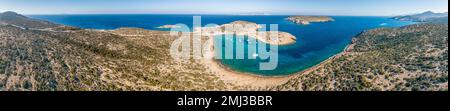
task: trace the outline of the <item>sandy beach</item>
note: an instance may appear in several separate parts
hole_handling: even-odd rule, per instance
[[[209,39],[208,44],[204,45],[209,47],[209,51],[205,53],[205,58],[201,60],[201,64],[202,63],[209,68],[208,69],[216,75],[220,79],[226,82],[234,85],[246,87],[250,87],[253,89],[268,87],[280,85],[285,83],[292,78],[294,78],[297,76],[310,73],[315,70],[321,67],[325,64],[329,62],[346,54],[353,46],[353,44],[347,46],[342,52],[335,55],[331,57],[317,65],[297,73],[292,74],[284,76],[264,76],[255,74],[235,71],[224,65],[220,63],[220,61],[214,59],[214,39]],[[153,33],[158,32],[166,32],[164,31],[155,31],[142,29],[128,28],[121,28],[121,30],[114,30],[122,33],[127,32],[131,34],[121,35],[122,36],[145,36],[149,35],[142,31],[149,31]],[[208,36],[211,37],[216,37],[214,36]],[[283,45],[282,43],[278,45]],[[229,88],[232,89],[234,88]]]
[[[213,44],[209,44],[210,49],[208,53],[206,54],[208,59],[204,59],[205,66],[208,66],[211,71],[218,76],[221,80],[240,86],[249,86],[253,88],[261,88],[280,85],[285,83],[292,78],[296,77],[297,76],[310,73],[335,59],[336,59],[346,54],[353,48],[354,44],[351,44],[346,47],[342,52],[335,55],[331,57],[317,65],[297,73],[284,76],[265,76],[248,73],[241,72],[235,71],[223,65],[218,61],[213,59],[214,55],[214,50],[212,50],[214,46]],[[209,42],[212,43],[214,42]]]
[[[224,66],[218,61],[213,59],[214,55],[214,51],[213,49],[214,45],[212,41],[209,42],[212,44],[208,44],[208,48],[209,46],[210,48],[209,52],[207,52],[206,57],[203,62],[204,62],[205,66],[208,66],[211,71],[218,76],[221,80],[240,86],[250,86],[255,88],[262,87],[279,85],[284,83],[288,80],[293,77],[293,75],[289,76],[271,77],[266,76],[262,76],[254,74],[240,72],[234,71]],[[211,39],[209,40],[213,40],[215,39]]]

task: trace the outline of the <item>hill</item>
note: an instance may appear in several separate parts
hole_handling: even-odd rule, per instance
[[[444,13],[435,13],[430,11],[422,13],[413,15],[399,16],[398,16],[392,18],[395,19],[405,21],[425,22],[441,24],[448,24],[448,12]]]
[[[44,28],[48,28],[60,26],[57,24],[55,24],[47,21],[32,19],[22,15],[18,14],[14,12],[3,12],[5,13],[0,13],[0,24],[6,24],[13,25],[25,28],[46,29]]]
[[[321,90],[342,90],[346,91],[355,90],[448,90],[448,25],[430,24],[421,24],[398,28],[383,28],[366,31],[357,36],[347,50],[340,54],[307,72],[301,72],[292,77],[284,84],[272,87],[264,87],[242,86],[220,79],[218,72],[214,72],[203,61],[193,60],[176,61],[168,54],[172,42],[177,39],[165,31],[153,31],[136,28],[123,28],[116,30],[107,31],[80,29],[76,30],[68,30],[60,25],[32,19],[13,13],[2,13],[0,29],[0,91],[6,90],[61,91],[99,91],[141,90],[145,91],[154,90],[237,90],[294,90],[298,91]],[[21,18],[17,20],[5,19],[10,17]]]
[[[158,90],[228,90],[234,86],[231,84],[226,84],[220,80],[201,63],[197,61],[174,61],[169,54],[170,44],[177,38],[169,36],[169,32],[142,30],[144,29],[125,28],[113,31],[107,31],[87,30],[83,29],[66,31],[67,30],[53,30],[53,26],[59,26],[54,24],[38,20],[29,19],[25,17],[11,13],[6,13],[7,17],[4,12],[0,22],[15,24],[11,25],[0,25],[0,91],[4,90],[65,91],[104,90],[114,91],[119,90]],[[25,29],[13,25],[21,25],[25,27],[40,28],[49,28],[45,30],[37,29]],[[8,17],[21,18],[20,20],[3,19]],[[134,34],[139,33],[137,36],[126,36],[130,33]]]
[[[448,25],[422,24],[396,28],[384,28],[365,31],[355,38],[352,45],[340,56],[334,58],[310,72],[296,77],[285,84],[275,87],[270,88],[270,90],[302,90],[315,91],[319,90],[344,91],[401,91],[403,90],[410,91],[448,90]]]

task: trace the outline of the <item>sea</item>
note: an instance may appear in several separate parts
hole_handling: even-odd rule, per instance
[[[213,24],[224,24],[239,20],[243,20],[267,25],[274,24],[278,24],[278,30],[290,33],[296,37],[297,41],[295,44],[278,47],[278,63],[276,68],[272,70],[261,70],[259,64],[268,60],[256,59],[242,59],[223,59],[219,60],[223,65],[235,71],[265,76],[284,76],[303,71],[314,66],[343,51],[346,46],[351,43],[352,38],[356,36],[363,31],[381,27],[391,28],[400,27],[413,24],[416,24],[416,22],[394,20],[389,17],[369,16],[330,16],[336,20],[332,22],[314,23],[307,25],[302,25],[296,24],[287,20],[288,15],[203,15],[176,15],[164,14],[160,15],[148,14],[100,14],[96,15],[91,14],[87,15],[28,15],[29,17],[46,20],[56,23],[90,29],[112,30],[124,27],[134,27],[152,30],[169,30],[167,29],[159,29],[158,26],[177,24],[181,23],[191,27],[193,26],[193,16],[201,16],[202,25]],[[234,41],[230,43],[242,42],[242,39],[236,38],[233,39],[219,38],[225,41],[227,40]],[[257,54],[257,52],[250,52],[247,49],[244,54],[253,53]],[[252,38],[244,38],[245,41]],[[249,44],[247,41],[244,46]]]

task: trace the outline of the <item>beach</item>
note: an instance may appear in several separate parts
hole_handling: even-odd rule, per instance
[[[252,70],[258,68],[259,61],[223,60],[222,64],[233,69],[258,75],[275,76],[279,75],[280,76],[297,73],[317,64],[337,53],[347,45],[345,42],[350,41],[352,37],[366,29],[370,29],[374,27],[380,27],[380,23],[387,23],[381,27],[393,27],[402,26],[407,24],[410,22],[399,21],[383,17],[335,17],[337,16],[332,17],[337,21],[324,23],[316,23],[306,26],[296,24],[285,19],[289,16],[214,16],[202,15],[202,26],[206,27],[210,23],[218,24],[215,26],[220,26],[226,24],[260,24],[265,24],[269,31],[269,24],[278,24],[279,32],[287,32],[293,35],[284,39],[280,36],[280,41],[274,42],[274,44],[282,45],[279,53],[280,63],[277,69],[270,71],[266,71]],[[107,16],[103,15],[87,16],[71,15],[69,21],[61,22],[63,24],[79,27],[85,29],[112,30],[119,29],[122,27],[135,27],[150,30],[169,31],[166,29],[160,29],[156,27],[168,24],[185,24],[190,28],[189,32],[195,32],[193,25],[191,24],[193,15],[144,15],[140,16],[126,15],[113,15]],[[34,17],[46,20],[61,21],[68,20],[63,18],[60,16],[36,16]],[[127,36],[139,36],[144,34],[135,33],[127,33]],[[115,24],[110,24],[116,18],[124,20]],[[92,24],[84,24],[79,20],[87,20],[92,21]],[[265,39],[254,38],[262,42]],[[257,36],[246,36],[252,39]],[[348,27],[344,29],[339,26],[345,26]],[[178,18],[174,18],[171,16],[178,16]],[[206,31],[202,31],[204,34]],[[291,37],[295,39],[290,39]]]
[[[205,54],[206,56],[204,60],[203,58],[203,62],[208,68],[210,70],[215,74],[222,80],[226,82],[234,84],[240,86],[249,86],[255,88],[280,85],[284,83],[288,80],[293,77],[293,75],[287,76],[272,77],[253,74],[234,71],[232,69],[228,68],[220,63],[219,61],[214,60],[214,49],[213,51],[214,44],[208,44],[208,46],[211,50]],[[210,39],[210,43],[214,43],[213,42],[214,39]]]
[[[268,87],[277,86],[285,83],[289,80],[296,77],[304,74],[308,74],[317,69],[324,66],[325,64],[330,62],[344,55],[348,54],[349,51],[353,48],[354,44],[349,44],[351,45],[346,46],[344,50],[340,53],[337,54],[314,66],[300,72],[284,76],[265,76],[249,73],[247,73],[235,71],[223,65],[220,61],[214,60],[214,50],[209,50],[209,52],[204,55],[208,56],[203,60],[204,65],[209,67],[210,70],[215,74],[222,80],[239,86],[249,86],[253,88],[254,89]],[[214,45],[214,44],[209,44],[207,45],[211,48],[209,49],[213,49]],[[211,39],[209,40],[214,40],[215,39]],[[214,42],[210,41],[210,43]]]
[[[241,33],[235,35],[244,35],[272,45],[283,45],[282,49],[279,53],[279,61],[278,68],[274,70],[268,71],[252,70],[259,67],[255,65],[258,61],[223,60],[219,61],[211,59],[203,60],[196,60],[204,64],[200,67],[209,67],[202,72],[212,72],[221,80],[230,83],[230,87],[235,87],[234,85],[257,88],[275,86],[285,83],[295,77],[313,72],[327,63],[345,54],[346,53],[337,53],[336,50],[344,49],[348,44],[335,44],[348,41],[363,29],[368,29],[372,27],[379,27],[381,22],[387,24],[382,27],[394,27],[401,26],[411,23],[409,22],[399,21],[381,17],[366,18],[364,17],[333,17],[336,21],[328,23],[320,23],[307,26],[300,26],[291,22],[286,20],[286,16],[202,16],[204,22],[222,24],[217,26],[221,29],[227,26],[238,25],[248,25],[258,27],[256,23],[261,24],[279,24],[279,34],[285,32],[283,37],[279,35],[279,40],[264,41],[267,36],[255,35],[252,36],[246,32],[258,31],[256,27],[245,27],[244,29],[228,31],[221,30],[222,34],[231,33]],[[165,24],[186,23],[188,27],[194,27],[188,22],[192,22],[192,15],[177,15],[181,18],[176,18],[166,15],[143,15],[143,17],[152,19],[144,19],[131,15],[115,15],[109,16],[99,15],[94,17],[73,15],[74,20],[62,23],[71,26],[76,26],[82,28],[102,30],[118,30],[116,34],[122,36],[129,38],[152,38],[161,36],[159,33],[165,36],[170,36],[167,30],[158,29]],[[34,16],[38,18],[52,20],[59,20],[61,16]],[[125,20],[117,24],[109,24],[113,18],[121,18]],[[94,24],[80,24],[79,19],[85,19],[92,20]],[[121,30],[121,27],[129,27],[127,26],[141,28],[137,30],[132,29],[128,30]],[[339,26],[351,24],[348,29],[342,30]],[[211,30],[218,29],[217,27],[211,27]],[[141,23],[149,24],[142,27]],[[189,31],[195,32],[195,27]],[[202,30],[202,34],[209,32]],[[167,28],[174,25],[166,25]],[[162,68],[168,72],[172,71]],[[316,33],[318,32],[328,32],[326,33]],[[218,19],[217,17],[222,18],[227,19]],[[166,47],[171,45],[163,45]],[[177,71],[182,69],[178,68]]]

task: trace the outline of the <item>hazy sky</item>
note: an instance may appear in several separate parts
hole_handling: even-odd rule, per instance
[[[169,14],[234,14],[251,13],[255,12],[259,13],[282,14],[295,14],[318,15],[384,15],[384,16],[404,14],[409,14],[427,11],[444,12],[448,12],[448,0],[0,0],[0,11],[14,11],[25,14],[115,14],[160,14],[164,13]]]

